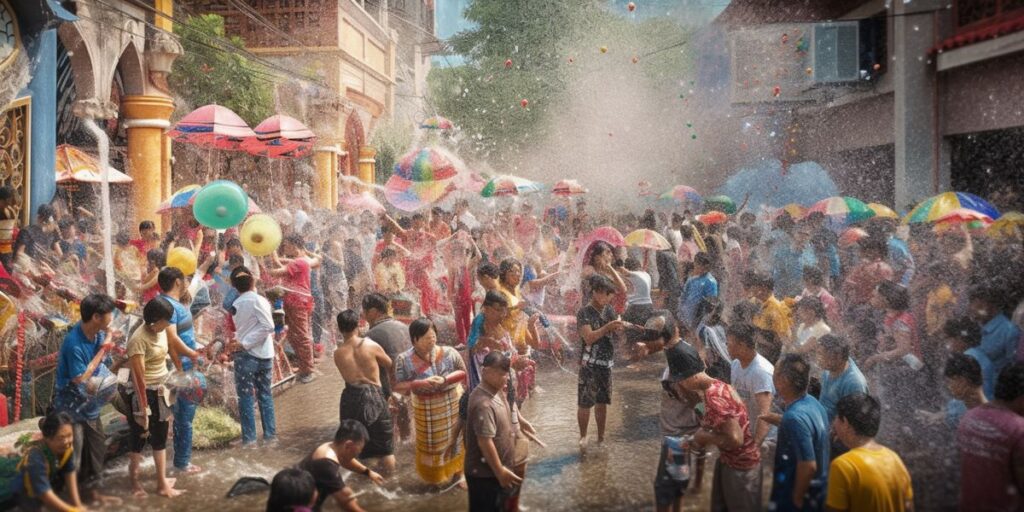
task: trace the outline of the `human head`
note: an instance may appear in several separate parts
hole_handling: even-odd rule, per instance
[[[293,233],[286,236],[282,242],[281,247],[281,251],[285,257],[292,258],[296,257],[300,255],[305,246],[305,242],[302,236],[296,233]]]
[[[739,219],[740,223],[744,228],[748,228],[754,225],[756,221],[756,217],[752,212],[746,211],[741,213]]]
[[[170,324],[174,311],[173,307],[164,297],[158,296],[146,303],[143,309],[143,320],[152,331],[158,333],[164,331]]]
[[[315,480],[309,472],[296,468],[287,468],[278,472],[274,477],[271,483],[270,492],[266,506],[266,512],[292,512],[303,507],[309,508],[314,505],[317,499],[317,492]]]
[[[163,268],[166,264],[166,254],[162,250],[158,248],[148,250],[146,254],[147,262],[155,268]]]
[[[358,313],[351,309],[347,309],[342,311],[337,315],[336,319],[339,330],[341,334],[346,336],[355,331],[358,327],[360,318]]]
[[[841,441],[848,446],[853,445],[855,440],[859,438],[874,438],[877,434],[881,420],[881,406],[877,399],[869,395],[861,393],[855,393],[842,397],[836,404],[836,415],[832,427]]]
[[[105,330],[111,323],[115,306],[114,299],[107,295],[94,293],[87,296],[81,301],[80,307],[81,319],[83,326],[87,325],[98,330]]]
[[[864,261],[869,262],[880,260],[886,257],[887,253],[887,246],[885,241],[873,237],[869,237],[861,240],[858,244],[860,255]]]
[[[953,353],[948,357],[944,370],[947,387],[954,398],[962,400],[977,392],[983,385],[983,377],[981,367],[978,361],[971,356],[961,353]]]
[[[415,230],[420,230],[424,228],[426,223],[426,218],[421,214],[417,213],[412,216],[411,221],[411,228]]]
[[[502,389],[507,381],[508,375],[510,371],[511,361],[507,355],[500,351],[495,350],[488,353],[484,358],[482,365],[482,380],[490,387],[498,390]]]
[[[243,247],[240,239],[232,237],[225,242],[225,247],[227,254],[232,255],[236,254],[241,255],[243,252]]]
[[[48,204],[44,204],[39,206],[36,213],[36,217],[37,221],[41,224],[45,224],[50,223],[56,220],[56,212],[53,206]]]
[[[909,293],[906,288],[892,281],[883,281],[875,288],[875,293],[871,300],[873,306],[877,308],[895,311],[905,311],[909,309],[910,305]]]
[[[756,356],[756,343],[755,336],[756,328],[751,325],[743,323],[733,323],[726,329],[726,338],[728,354],[731,358],[743,360],[751,359]]]
[[[62,237],[66,238],[70,238],[75,236],[77,231],[77,226],[74,219],[68,218],[62,218],[58,223],[58,228],[60,233]]]
[[[1000,313],[999,307],[1000,303],[998,292],[993,289],[984,287],[976,287],[970,291],[969,296],[968,314],[979,324],[985,324]]]
[[[139,223],[139,229],[140,239],[145,241],[153,239],[156,231],[155,225],[153,221],[145,220]]]
[[[825,285],[824,277],[822,272],[817,266],[805,266],[803,269],[802,277],[805,287],[809,289],[815,290]]]
[[[426,317],[420,317],[412,322],[409,326],[410,339],[414,347],[421,352],[427,352],[432,351],[437,341],[437,330],[433,321]]]
[[[502,293],[494,290],[489,290],[486,293],[483,303],[483,312],[485,320],[496,322],[504,320],[508,313],[508,301]]]
[[[163,293],[169,293],[177,288],[180,290],[184,289],[185,276],[181,270],[175,267],[166,267],[161,269],[157,277],[158,285]]]
[[[748,295],[760,301],[764,301],[773,295],[774,281],[770,276],[753,271],[748,271],[743,278],[743,285]]]
[[[341,423],[334,436],[333,441],[333,447],[335,452],[338,456],[340,462],[343,464],[355,458],[362,450],[365,443],[369,437],[368,431],[364,425],[358,421],[353,419],[344,419]]]
[[[627,257],[624,262],[624,266],[626,270],[633,271],[637,271],[641,269],[640,262],[636,258],[632,257]]]
[[[10,186],[5,185],[0,187],[0,206],[4,207],[12,205],[16,202],[15,189]]]
[[[968,349],[980,345],[982,333],[980,325],[967,316],[960,317],[947,320],[943,327],[943,333],[946,339],[947,346],[950,351],[956,353],[963,352]]]
[[[1024,415],[1024,362],[1018,361],[1007,366],[1002,370],[997,378],[994,394],[994,398],[1006,404],[1015,412],[1019,415]]]
[[[606,276],[599,274],[594,274],[589,277],[589,281],[591,289],[591,299],[594,304],[601,308],[609,304],[617,291],[613,282]]]
[[[598,241],[592,245],[589,263],[589,265],[593,267],[598,267],[602,263],[610,265],[614,259],[614,248],[606,242],[602,241]]]
[[[703,252],[699,252],[695,255],[693,260],[695,271],[700,274],[705,274],[711,270],[712,260],[709,254]]]
[[[38,423],[39,428],[46,444],[55,455],[59,456],[72,447],[74,437],[73,428],[74,420],[68,413],[53,411],[41,418]]]
[[[390,264],[395,261],[396,253],[393,249],[389,248],[385,248],[380,254],[381,260],[387,264]]]
[[[520,285],[523,275],[523,266],[519,261],[513,258],[507,258],[500,262],[499,271],[499,277],[501,284],[507,288],[511,289]]]
[[[243,265],[233,269],[230,275],[230,281],[233,287],[240,293],[245,293],[254,289],[255,281],[251,271]]]
[[[779,395],[788,402],[798,399],[806,393],[809,381],[810,366],[802,354],[783,354],[775,367],[773,381]]]
[[[372,324],[380,318],[388,316],[389,312],[389,300],[382,294],[376,292],[365,295],[362,300],[362,307],[363,315],[367,322]]]
[[[825,308],[821,300],[814,296],[804,296],[797,304],[796,311],[799,322],[807,325],[811,325],[819,321],[823,321],[827,318]]]
[[[499,272],[498,267],[489,262],[482,262],[477,269],[477,277],[480,284],[485,290],[496,290],[498,286]]]
[[[679,339],[679,330],[676,322],[671,312],[667,310],[655,310],[650,315],[644,325],[644,338],[651,341],[658,340],[668,344]]]
[[[820,337],[817,342],[818,344],[816,351],[817,360],[820,367],[832,373],[839,372],[849,360],[850,354],[850,346],[848,341],[844,337],[832,334],[827,334]]]

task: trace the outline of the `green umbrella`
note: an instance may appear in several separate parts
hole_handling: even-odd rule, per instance
[[[704,199],[704,207],[705,211],[720,211],[731,215],[737,213],[737,207],[734,201],[726,195],[717,195],[705,198]]]

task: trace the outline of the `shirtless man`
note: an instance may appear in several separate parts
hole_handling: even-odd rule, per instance
[[[360,454],[360,459],[381,458],[381,471],[386,475],[393,473],[395,466],[393,431],[393,424],[386,397],[381,385],[380,368],[384,368],[389,373],[393,362],[380,345],[370,339],[359,337],[358,330],[359,314],[349,308],[337,315],[337,322],[343,340],[334,352],[334,361],[345,383],[340,402],[340,420],[353,419],[363,424],[369,432],[369,438]]]

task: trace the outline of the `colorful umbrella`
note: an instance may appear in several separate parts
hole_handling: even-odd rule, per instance
[[[876,214],[866,204],[859,200],[851,197],[843,197],[837,196],[824,199],[820,201],[808,208],[806,214],[808,215],[814,212],[819,212],[833,219],[847,224],[859,222],[873,217]]]
[[[954,210],[964,208],[984,214],[993,219],[998,219],[1000,215],[997,209],[983,199],[972,194],[961,192],[946,192],[927,199],[916,206],[908,215],[903,218],[903,223],[912,223],[933,222]]]
[[[486,197],[494,197],[520,195],[531,193],[540,192],[543,188],[542,184],[518,177],[509,175],[494,177],[485,185],[481,191],[481,196]]]
[[[191,199],[202,187],[196,184],[192,184],[184,187],[175,192],[157,208],[156,213],[163,214],[175,209],[187,208],[191,208]]]
[[[176,141],[191,144],[210,149],[239,150],[243,142],[256,136],[255,132],[236,114],[228,108],[218,105],[206,105],[191,112],[175,124],[167,134]]]
[[[706,213],[698,216],[697,215],[696,220],[706,225],[721,224],[727,222],[729,217],[726,213],[719,211],[710,211]]]
[[[595,242],[602,241],[606,242],[614,246],[625,246],[625,240],[621,233],[615,228],[611,226],[602,226],[593,230],[576,241],[576,247],[582,250],[586,249]]]
[[[372,196],[367,192],[363,192],[356,194],[343,194],[339,201],[339,206],[344,210],[354,212],[368,211],[376,215],[384,212],[385,208],[382,203]]]
[[[704,207],[707,212],[714,211],[723,212],[729,214],[735,214],[737,210],[737,206],[733,200],[727,196],[723,195],[716,195],[704,199]]]
[[[587,191],[577,180],[571,179],[563,179],[555,184],[552,190],[552,194],[558,196],[566,197],[570,196],[586,194]]]
[[[310,154],[316,142],[316,135],[299,121],[291,117],[279,114],[267,118],[254,128],[255,138],[248,139],[242,143],[241,148],[254,155],[272,158],[300,158]]]
[[[74,182],[87,183],[102,183],[103,179],[102,173],[99,167],[99,162],[92,156],[73,146],[65,144],[56,147],[56,182],[61,184]],[[108,183],[129,183],[133,181],[131,177],[111,167],[108,167]]]
[[[660,234],[655,231],[647,229],[638,229],[628,234],[624,239],[625,245],[629,247],[633,247],[656,250],[660,251],[663,250],[671,249],[671,244]]]
[[[384,194],[388,202],[398,209],[408,212],[414,212],[441,199],[450,191],[454,189],[454,185],[448,181],[410,181],[396,174],[391,176],[384,187]]]
[[[856,227],[846,229],[839,237],[838,242],[839,247],[844,248],[854,245],[864,238],[868,237],[868,233],[864,229]]]
[[[893,219],[899,219],[899,215],[895,211],[888,207],[882,204],[878,203],[867,203],[868,208],[874,212],[874,218],[878,218],[880,219],[884,218]]]
[[[432,148],[422,148],[410,152],[403,156],[395,165],[394,175],[408,181],[419,182],[428,182],[448,179],[456,176],[457,172],[451,161],[438,151]]]
[[[1003,214],[987,228],[986,234],[992,237],[999,238],[1010,238],[1019,237],[1024,231],[1024,213],[1012,211]]]
[[[774,219],[779,217],[784,213],[788,214],[792,219],[797,220],[803,218],[806,212],[806,208],[796,203],[790,203],[780,208],[771,214],[771,218]]]
[[[449,130],[453,129],[454,127],[453,123],[447,118],[440,116],[431,116],[423,121],[420,125],[420,127],[426,129]]]
[[[683,185],[678,185],[658,197],[661,200],[670,200],[679,205],[690,203],[701,204],[702,198],[696,190],[690,187]]]

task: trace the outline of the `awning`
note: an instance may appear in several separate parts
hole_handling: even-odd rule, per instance
[[[984,26],[958,34],[943,41],[931,49],[930,53],[933,54],[951,50],[986,40],[994,39],[1008,34],[1024,30],[1024,10],[1020,14],[1011,19],[1001,22]]]

